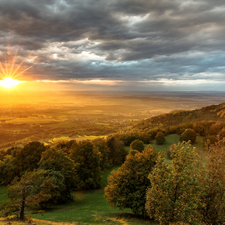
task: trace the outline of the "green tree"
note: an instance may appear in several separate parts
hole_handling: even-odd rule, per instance
[[[26,171],[33,171],[33,170],[38,168],[38,164],[41,158],[42,152],[43,152],[47,149],[46,148],[42,143],[38,142],[31,142],[25,146],[24,147],[24,148],[18,151],[17,152],[15,158],[16,156],[16,162],[17,168],[21,175]]]
[[[73,159],[77,166],[77,173],[79,181],[79,187],[85,189],[92,189],[99,188],[101,184],[101,175],[100,160],[100,156],[99,152],[95,151],[94,148],[93,144],[89,141],[83,141],[78,144],[72,149],[71,150],[71,158]]]
[[[16,162],[16,158],[11,156],[12,155],[5,155],[2,161],[0,161],[0,183],[4,185],[6,185],[10,183],[14,178],[14,177],[19,176],[20,173],[19,173]]]
[[[141,152],[144,150],[144,145],[143,141],[142,141],[138,139],[135,140],[130,144],[130,148],[133,150],[137,150]]]
[[[185,129],[185,131],[181,134],[180,138],[180,142],[186,141],[184,142],[186,142],[190,141],[192,145],[193,144],[194,144],[196,140],[196,134],[194,130],[192,129]]]
[[[141,215],[146,216],[145,204],[145,200],[146,188],[150,185],[150,181],[147,179],[148,175],[151,171],[155,164],[157,157],[156,153],[151,145],[148,145],[143,152],[139,152],[135,150],[134,154],[128,154],[124,163],[119,169],[112,171],[108,179],[108,184],[105,190],[105,196],[110,205],[111,205],[115,208],[117,207],[121,209],[131,208],[134,213]]]
[[[165,144],[166,140],[163,132],[158,132],[155,137],[156,141],[157,146],[158,145],[162,145]]]
[[[126,157],[127,153],[127,152],[124,147],[124,143],[117,138],[112,136],[109,136],[106,141],[107,146],[109,149],[109,159],[111,164],[114,165],[119,165],[123,163]]]
[[[7,193],[10,200],[4,204],[3,204],[1,213],[5,216],[13,214],[15,214],[19,215],[20,219],[20,220],[24,220],[25,213],[25,209],[28,207],[40,207],[40,203],[44,201],[48,201],[51,197],[50,192],[50,190],[56,188],[54,184],[54,178],[52,177],[48,177],[41,182],[41,184],[40,185],[40,180],[43,175],[46,172],[43,170],[39,170],[31,172],[27,172],[22,176],[20,180],[16,177],[9,186],[8,189]],[[39,191],[37,194],[37,183],[39,183],[38,188],[39,186]]]
[[[202,179],[203,186],[204,186],[202,198],[202,202],[204,203],[204,207],[202,207],[201,212],[203,216],[203,222],[206,224],[218,225],[219,224],[225,224],[225,140],[221,140],[213,145],[210,145],[206,153],[207,154],[205,166],[206,170],[203,174]]]
[[[61,149],[56,150],[54,149],[47,149],[46,151],[42,153],[42,155],[41,159],[39,163],[39,167],[45,170],[49,170],[58,171],[64,176],[66,188],[61,190],[61,196],[60,200],[62,203],[73,199],[71,194],[71,190],[73,189],[77,189],[78,188],[80,184],[77,172],[78,164],[73,161],[66,152],[65,152]]]
[[[67,200],[69,199],[69,201],[72,197],[69,198],[66,196],[67,192],[67,188],[65,178],[61,172],[59,171],[49,170],[45,170],[42,175],[38,180],[35,185],[34,194],[36,195],[39,193],[41,193],[43,188],[43,183],[44,185],[47,179],[53,183],[47,187],[48,194],[50,195],[50,198],[47,198],[39,202],[39,206],[43,209],[49,208],[50,207],[54,205],[63,203]]]
[[[109,148],[107,146],[106,142],[103,138],[99,138],[92,141],[92,142],[94,146],[94,152],[95,150],[97,154],[100,153],[100,164],[101,170],[108,169],[111,167],[109,159]]]
[[[184,222],[190,224],[197,224],[201,218],[198,210],[202,189],[200,180],[202,168],[199,156],[189,143],[182,142],[184,143],[179,143],[172,153],[172,166],[165,163],[165,157],[162,155],[159,156],[156,164],[152,172],[149,176],[151,185],[147,191],[146,209],[150,217],[153,218],[161,224],[166,225],[173,222]]]

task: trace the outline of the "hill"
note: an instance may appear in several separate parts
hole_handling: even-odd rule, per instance
[[[185,124],[198,122],[203,121],[221,122],[225,122],[225,103],[222,103],[218,105],[212,105],[193,110],[177,111],[173,111],[173,112],[160,115],[152,117],[148,119],[143,120],[139,123],[133,126],[133,127],[129,129],[133,131],[138,131],[147,132],[151,130],[152,129],[160,128],[161,129],[171,126],[176,126]]]

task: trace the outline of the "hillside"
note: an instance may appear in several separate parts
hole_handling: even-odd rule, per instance
[[[193,110],[181,111],[173,111],[173,112],[160,115],[149,118],[150,119],[143,120],[139,123],[135,125],[130,129],[133,131],[142,131],[147,132],[151,130],[152,129],[169,127],[170,126],[175,126],[190,123],[198,122],[203,121],[224,122],[225,120],[225,103],[222,103],[218,105],[212,105]]]

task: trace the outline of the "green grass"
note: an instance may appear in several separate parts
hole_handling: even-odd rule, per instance
[[[157,145],[155,140],[150,144],[155,147],[155,151],[158,152],[160,151],[165,153],[165,155],[167,152],[167,148],[168,150],[169,146],[175,143],[176,145],[179,141],[180,135],[174,134],[172,134],[165,137],[166,139],[166,143],[163,145]],[[205,162],[205,153],[202,147],[202,139],[204,139],[200,136],[198,136],[197,135],[195,144],[192,146],[196,147],[197,151],[198,151],[201,158],[202,158],[203,162]],[[166,161],[165,159],[165,161],[169,164],[171,164],[171,160],[170,159],[169,160],[166,154]]]
[[[50,210],[47,210],[43,216],[38,214],[31,217],[38,219],[59,222],[76,222],[80,224],[105,224],[106,222],[104,220],[108,219],[107,224],[128,224],[137,225],[142,224],[151,225],[158,224],[154,222],[149,220],[144,220],[135,216],[130,209],[127,209],[122,211],[118,209],[114,209],[107,201],[104,197],[104,188],[96,190],[88,191],[80,191],[74,192],[75,201],[67,204],[63,205],[56,206]],[[118,166],[103,173],[103,177],[102,182],[103,187],[107,185],[107,178],[110,172],[114,169],[118,169]]]
[[[0,186],[0,203],[1,205],[4,201],[8,200],[7,193],[7,187],[5,186]]]
[[[176,145],[179,141],[179,135],[175,134],[170,134],[172,135],[169,135],[165,137],[166,141],[167,142],[163,145],[157,145],[155,139],[151,144],[155,149],[156,152],[160,152],[160,151],[165,153],[166,157],[165,162],[169,164],[171,164],[171,160],[168,158],[166,152],[167,154],[167,148],[168,150],[169,146],[175,143]]]

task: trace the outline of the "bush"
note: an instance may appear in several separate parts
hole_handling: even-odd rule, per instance
[[[180,138],[180,142],[186,141],[184,142],[186,142],[190,141],[192,145],[193,144],[194,144],[196,140],[196,134],[194,130],[192,129],[187,129],[181,134]]]
[[[157,155],[153,147],[149,145],[145,149],[145,150],[141,152],[137,152],[136,150],[132,150],[130,155],[129,153],[124,163],[119,169],[112,171],[108,178],[108,184],[105,190],[105,196],[110,205],[111,205],[115,208],[117,207],[121,209],[130,208],[133,212],[133,213],[141,215],[146,216],[145,204],[145,200],[146,188],[150,185],[150,181],[147,179],[148,175],[151,171],[155,164],[157,157]]]
[[[162,145],[165,144],[166,140],[165,141],[164,133],[160,132],[159,131],[155,137],[157,146],[158,145]]]
[[[144,144],[141,140],[137,139],[138,140],[134,140],[130,145],[130,148],[133,150],[137,150],[141,152],[144,150]]]

